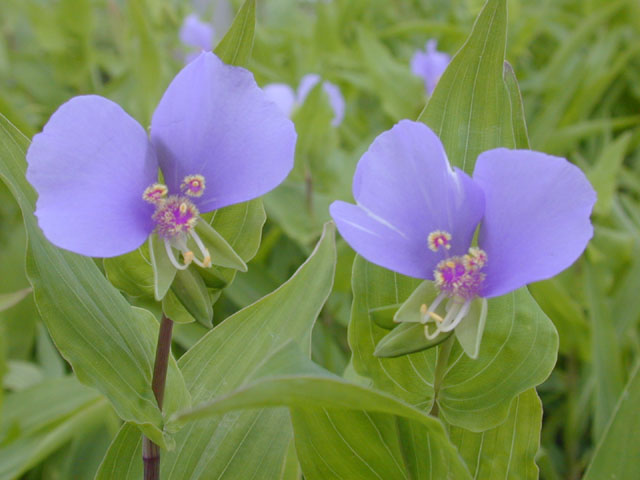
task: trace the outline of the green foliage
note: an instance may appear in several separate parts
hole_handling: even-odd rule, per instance
[[[295,88],[304,74],[315,73],[339,86],[347,102],[345,121],[335,129],[326,96],[319,84],[293,116],[298,136],[295,171],[285,183],[264,198],[268,220],[261,199],[225,208],[204,216],[249,269],[189,267],[187,282],[170,289],[174,268],[160,268],[161,286],[156,293],[150,246],[98,264],[54,248],[42,238],[32,215],[35,196],[24,180],[24,136],[39,131],[52,112],[72,95],[95,93],[113,99],[146,126],[165,86],[184,63],[177,30],[191,3],[174,1],[6,0],[0,6],[0,173],[6,185],[0,184],[0,374],[3,386],[0,405],[0,478],[92,478],[110,441],[114,439],[97,478],[141,478],[140,425],[158,441],[176,442],[176,451],[163,453],[163,472],[171,478],[299,478],[301,470],[307,478],[446,478],[445,462],[454,478],[537,478],[536,459],[542,479],[636,478],[639,465],[634,410],[637,404],[640,298],[637,294],[640,275],[640,59],[640,7],[635,0],[553,1],[392,2],[375,0],[232,2],[238,13],[234,21],[217,2],[193,2],[203,20],[216,22],[217,52],[225,61],[252,69],[259,85],[281,81]],[[334,199],[351,200],[351,182],[356,163],[374,137],[402,118],[416,118],[420,118],[442,135],[450,161],[471,173],[478,152],[500,145],[533,149],[568,158],[587,172],[599,195],[593,220],[597,231],[584,258],[561,276],[528,287],[543,314],[525,290],[490,302],[479,358],[473,363],[455,343],[439,396],[439,421],[429,418],[438,347],[404,355],[409,350],[426,347],[418,325],[393,323],[394,314],[419,283],[357,260],[352,273],[353,252],[339,239],[333,288],[330,294],[333,246],[328,240],[292,281],[276,291],[313,250]],[[151,314],[131,307],[142,307],[159,317],[162,308],[176,321],[174,350],[181,369],[172,361],[167,413],[159,413],[149,387],[157,326]],[[409,72],[410,56],[430,38],[438,38],[438,49],[456,55],[428,103],[420,80]],[[191,395],[193,408],[212,408],[208,417],[191,421],[177,435],[164,424],[168,414],[186,409]],[[7,299],[28,288],[26,266],[36,291],[5,311]],[[559,337],[559,361],[549,379],[537,388],[544,407],[544,423],[533,387],[549,375]],[[385,334],[392,345],[397,358],[375,358]],[[304,351],[301,359],[286,351],[292,340]],[[100,394],[70,378],[71,368],[78,379],[97,388]],[[264,303],[241,310],[276,289]]]
[[[35,194],[24,178],[24,157],[28,141],[4,117],[0,117],[0,157],[0,174],[6,181],[21,205],[29,238],[29,253],[27,257],[27,270],[42,317],[57,347],[71,364],[80,380],[99,389],[110,399],[121,417],[135,422],[155,441],[163,445],[170,440],[162,433],[162,414],[157,406],[150,386],[157,324],[148,312],[130,307],[108,282],[91,260],[56,248],[46,240],[37,226],[33,215]],[[169,376],[171,403],[174,407],[188,403],[188,396],[179,370],[174,363]]]
[[[327,224],[323,235],[311,256],[289,280],[275,291],[229,318],[208,333],[180,359],[180,366],[195,405],[229,393],[242,385],[256,366],[261,364],[273,353],[293,340],[309,355],[312,326],[332,287],[335,264],[334,226]],[[181,479],[190,476],[237,478],[250,472],[260,471],[261,478],[277,478],[292,437],[287,411],[282,409],[264,409],[231,413],[191,423],[177,433],[176,441],[180,447],[162,457],[162,469],[168,478]],[[103,465],[104,476],[113,472],[135,474],[127,466],[140,455],[132,443],[133,436],[122,430],[112,445]],[[216,444],[215,450],[209,450],[212,442]],[[222,443],[217,442],[218,438],[228,438]],[[121,476],[122,480],[137,478]]]

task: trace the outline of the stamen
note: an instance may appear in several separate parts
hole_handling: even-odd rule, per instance
[[[436,319],[432,315],[446,296],[442,291],[434,300],[431,304],[427,310],[425,307],[424,312],[421,306],[422,319],[422,323],[425,324],[431,319]]]
[[[467,300],[459,307],[458,312],[454,320],[447,326],[441,328],[441,331],[446,332],[453,330],[466,316],[469,312],[471,300]]]
[[[448,250],[452,247],[450,243],[452,237],[450,233],[441,230],[437,230],[430,233],[428,237],[428,246],[432,251],[437,252],[441,246]]]
[[[152,217],[156,225],[156,231],[159,236],[163,238],[172,239],[189,232],[193,230],[198,220],[199,211],[190,200],[185,197],[172,195],[167,198],[159,200],[156,204],[156,209]]]
[[[194,258],[195,263],[204,268],[208,268],[212,266],[210,253],[200,238],[198,234],[194,231],[190,232],[191,237],[193,238],[195,242],[203,256],[203,260],[199,261],[198,259]]]
[[[186,263],[183,265],[180,264],[174,254],[171,244],[170,240],[165,238],[164,241],[165,249],[169,258],[170,261],[174,267],[180,270],[184,270],[189,267],[189,263]]]
[[[168,190],[166,186],[159,183],[155,183],[145,189],[142,196],[143,200],[149,203],[154,204],[158,204],[162,199],[166,197]]]
[[[189,175],[184,178],[180,188],[184,194],[193,197],[199,197],[203,194],[205,187],[205,177],[199,174]]]

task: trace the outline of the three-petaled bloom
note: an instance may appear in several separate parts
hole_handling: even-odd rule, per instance
[[[334,114],[331,123],[333,127],[339,126],[342,122],[344,118],[345,108],[345,100],[338,86],[328,81],[322,81],[320,76],[316,74],[308,74],[303,76],[296,92],[289,85],[282,83],[274,83],[265,85],[264,90],[266,94],[287,116],[291,116],[296,108],[298,108],[302,105],[309,94],[318,83],[322,82],[322,88],[327,97]]]
[[[194,229],[199,214],[258,197],[277,186],[292,169],[296,136],[293,125],[266,96],[246,69],[226,65],[210,52],[203,53],[176,76],[164,94],[153,115],[149,137],[144,128],[115,103],[100,96],[78,96],[62,105],[52,116],[41,133],[35,136],[27,153],[27,177],[39,194],[36,211],[40,227],[48,239],[57,246],[88,256],[112,257],[134,250],[154,231],[163,240],[170,259],[176,268],[185,268],[192,261],[206,267],[212,262]],[[187,242],[195,243],[201,251],[200,260],[187,246]],[[183,264],[178,263],[173,248],[182,252]],[[158,166],[162,171],[164,183],[158,183]]]
[[[415,52],[411,60],[411,69],[413,74],[422,78],[424,82],[426,91],[429,96],[432,94],[440,78],[446,69],[451,59],[450,55],[437,50],[437,40],[433,39],[426,42],[425,51],[419,50]]]
[[[434,338],[441,333],[453,330],[467,315],[475,299],[500,296],[535,281],[552,277],[573,263],[582,253],[593,233],[590,215],[597,196],[582,171],[564,159],[529,150],[492,149],[479,155],[472,178],[459,169],[451,169],[443,147],[437,136],[425,124],[404,120],[378,137],[359,161],[353,181],[353,192],[357,205],[336,201],[331,206],[331,213],[343,238],[365,259],[401,274],[433,281],[439,292],[430,305],[422,305],[421,316],[427,338]],[[477,246],[471,245],[478,225]]]

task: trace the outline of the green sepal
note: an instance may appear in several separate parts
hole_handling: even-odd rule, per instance
[[[375,349],[374,356],[379,357],[396,357],[425,350],[433,347],[439,344],[451,336],[453,331],[440,333],[438,336],[430,340],[426,338],[424,331],[425,326],[420,323],[402,323],[395,328],[388,334],[380,340]]]
[[[165,248],[164,241],[155,235],[149,235],[149,251],[154,277],[154,296],[157,301],[161,301],[165,297],[175,278],[177,269],[172,265]]]
[[[486,321],[488,306],[488,301],[484,298],[476,298],[471,303],[469,311],[465,317],[455,329],[456,337],[466,355],[473,359],[477,359],[479,354],[481,340],[484,330]]]
[[[171,287],[171,291],[192,317],[201,324],[209,328],[213,327],[213,303],[205,284],[203,280],[195,270],[189,269],[177,271],[175,278]]]
[[[210,253],[212,264],[245,272],[248,270],[246,264],[242,259],[229,244],[210,224],[205,221],[199,221],[194,229]],[[192,248],[194,252],[198,252],[198,248],[189,243],[188,245]]]
[[[172,290],[169,290],[162,301],[162,311],[176,323],[183,324],[193,323],[197,321],[192,314],[185,307]],[[222,292],[222,290],[209,289],[208,290],[211,303],[214,304],[219,298]]]
[[[439,293],[434,283],[435,282],[425,280],[415,289],[397,311],[392,320],[397,323],[421,323],[422,319],[422,315],[420,312],[422,304],[429,306]]]

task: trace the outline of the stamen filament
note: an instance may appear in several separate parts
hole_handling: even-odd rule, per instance
[[[200,266],[204,268],[211,267],[211,258],[210,254],[208,250],[205,246],[198,234],[194,231],[190,232],[191,237],[193,238],[201,253],[202,253],[203,259],[204,260],[200,261],[196,258],[194,258],[195,263]]]
[[[180,270],[184,270],[189,267],[189,263],[188,263],[181,265],[177,260],[173,251],[170,240],[168,239],[164,239],[164,241],[165,249],[169,258],[169,259],[173,266]]]
[[[420,313],[423,313],[422,319],[421,323],[425,324],[431,319],[436,319],[432,315],[446,296],[444,293],[440,293],[434,300],[426,311],[422,312],[422,308]]]
[[[471,300],[467,300],[461,305],[455,318],[448,326],[440,328],[443,332],[447,332],[452,330],[457,327],[457,326],[465,317],[469,312]]]

